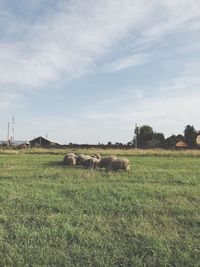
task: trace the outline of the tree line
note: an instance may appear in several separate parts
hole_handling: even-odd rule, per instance
[[[165,138],[164,134],[159,132],[155,132],[151,126],[147,125],[143,125],[140,127],[135,127],[133,139],[126,144],[125,144],[118,142],[113,143],[111,142],[106,143],[108,144],[98,143],[97,145],[83,144],[78,144],[70,143],[66,146],[72,148],[92,148],[90,147],[106,149],[107,148],[119,148],[119,149],[123,148],[127,149],[132,148],[139,148],[143,149],[154,148],[172,149],[176,148],[177,143],[181,141],[185,143],[189,149],[193,149],[200,148],[200,146],[198,147],[197,141],[197,137],[200,136],[200,131],[198,131],[193,127],[195,126],[189,125],[185,126],[183,135],[181,134],[176,135],[172,134],[169,138]]]
[[[200,131],[198,131],[193,127],[195,126],[189,125],[185,126],[183,135],[181,134],[176,135],[172,134],[169,138],[165,138],[163,133],[155,132],[151,126],[147,125],[144,125],[140,127],[135,127],[134,136],[132,142],[133,146],[139,148],[150,148],[157,147],[169,149],[175,148],[177,143],[181,141],[185,142],[188,148],[193,149],[197,148],[198,146],[197,138],[200,134]]]
[[[195,130],[194,126],[190,125],[185,126],[183,134],[174,135],[173,133],[169,138],[165,138],[164,134],[160,132],[155,132],[151,126],[147,125],[143,125],[139,127],[135,127],[133,139],[126,144],[118,142],[115,143],[109,142],[107,144],[99,143],[95,145],[87,144],[81,144],[71,143],[71,141],[68,145],[52,144],[47,144],[43,143],[38,147],[65,148],[93,148],[91,147],[104,149],[109,148],[123,148],[127,149],[132,148],[142,148],[140,149],[155,148],[172,149],[176,148],[177,143],[181,141],[188,147],[186,148],[193,149],[200,148],[200,131]],[[6,147],[8,146],[6,142],[3,142],[0,147]],[[14,146],[17,148],[23,148],[20,144],[19,146]],[[26,147],[25,143],[21,145],[23,145]]]

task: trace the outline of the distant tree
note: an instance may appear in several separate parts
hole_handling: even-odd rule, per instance
[[[118,147],[123,147],[123,143],[119,142],[115,142],[115,146]]]
[[[163,148],[170,149],[174,149],[176,145],[177,141],[177,139],[176,135],[173,135],[165,139],[164,143],[163,144]]]
[[[134,132],[134,136],[132,142],[134,147],[137,148],[138,146],[138,142],[139,128],[140,127],[136,126]]]
[[[133,146],[133,142],[128,142],[127,145],[129,147]]]
[[[176,137],[176,143],[180,141],[184,141],[184,136],[180,134],[179,133]]]
[[[136,143],[138,148],[146,148],[147,146],[147,144],[149,140],[153,140],[153,129],[152,127],[147,125],[144,125],[140,127],[136,127],[134,132],[135,136],[134,137],[133,142],[135,145],[136,147]]]
[[[155,141],[159,141],[161,145],[162,144],[163,144],[165,139],[164,135],[165,134],[161,133],[154,132],[153,135],[153,140]]]
[[[184,133],[184,137],[185,141],[189,147],[190,149],[191,147],[191,149],[196,147],[196,142],[197,132],[194,127],[195,126],[187,125],[185,128]]]

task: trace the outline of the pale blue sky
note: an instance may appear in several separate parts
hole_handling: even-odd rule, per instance
[[[196,129],[200,129],[200,122],[198,114],[198,107],[200,103],[200,1],[196,0],[95,0],[47,0],[0,0],[0,140],[6,139],[7,131],[7,124],[15,115],[15,139],[24,140],[47,134],[48,138],[63,143],[72,142],[76,143],[121,142],[126,143],[132,139],[135,122],[139,125],[148,124],[152,126],[155,131],[163,132],[166,136],[182,133],[186,124],[193,124]]]

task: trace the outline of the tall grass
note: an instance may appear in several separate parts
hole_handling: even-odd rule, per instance
[[[98,153],[102,155],[103,156],[111,155],[124,156],[148,156],[169,157],[200,157],[200,150],[175,150],[153,149],[119,149],[107,148],[103,149],[91,148],[86,149],[78,148],[70,149],[72,148],[50,149],[41,148],[21,149],[14,149],[10,148],[12,149],[0,149],[0,155],[25,154],[46,154],[63,155],[67,153],[72,152],[79,154],[91,154]]]
[[[132,168],[130,173],[118,172],[92,171],[80,168],[69,168],[62,165],[63,154],[67,151],[51,150],[51,155],[45,150],[29,151],[20,151],[16,154],[9,151],[10,155],[0,154],[0,266],[156,266],[199,266],[200,252],[200,179],[199,156],[195,157],[193,150],[190,156],[177,152],[160,157],[151,155],[139,157],[132,151],[120,151],[120,155],[125,155],[130,159]],[[112,154],[117,151],[104,151],[103,155]],[[83,151],[89,154],[94,151]]]

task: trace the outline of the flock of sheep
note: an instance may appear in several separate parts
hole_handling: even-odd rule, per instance
[[[105,168],[107,171],[112,170],[118,170],[122,169],[126,172],[130,172],[130,162],[128,159],[124,158],[119,159],[115,156],[108,156],[103,158],[98,154],[90,155],[85,155],[81,154],[77,155],[73,153],[69,153],[64,156],[64,157],[63,161],[64,165],[71,166],[83,166],[83,167],[88,169]]]

